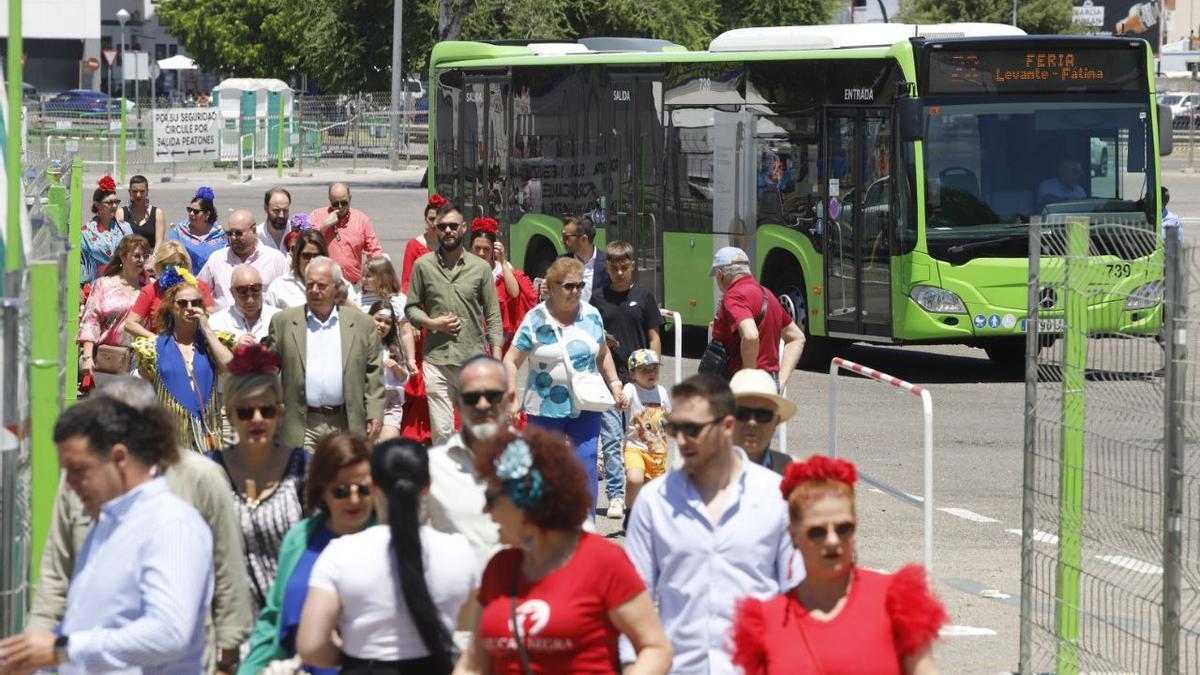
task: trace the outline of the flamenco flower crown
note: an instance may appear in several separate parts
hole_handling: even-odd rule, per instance
[[[502,453],[494,462],[497,477],[501,480],[506,493],[515,505],[523,509],[532,509],[537,507],[541,502],[546,490],[546,484],[540,471],[533,467],[533,460],[530,447],[523,438],[516,438],[507,445]]]
[[[215,196],[213,190],[209,187],[203,186],[198,188],[194,196],[194,198],[204,199],[209,201],[213,201]]]
[[[494,235],[498,233],[498,224],[495,219],[484,217],[477,217],[472,220],[472,231],[489,233]]]
[[[426,208],[439,209],[449,201],[440,195],[435,193],[429,197]]]
[[[309,214],[295,214],[290,217],[289,222],[292,229],[296,231],[304,231],[312,229],[312,223],[308,215]]]
[[[279,372],[280,364],[280,358],[276,353],[262,344],[255,343],[247,345],[241,345],[236,348],[232,359],[226,368],[231,375],[275,375]]]
[[[106,175],[99,179],[98,183],[98,187],[102,192],[115,193],[116,191],[116,184],[114,179],[110,176]]]
[[[173,287],[181,283],[186,283],[192,286],[198,287],[198,283],[196,279],[189,270],[171,266],[167,268],[160,276],[157,282],[159,290],[164,293]]]
[[[849,461],[832,458],[822,455],[812,455],[808,460],[791,464],[786,468],[780,488],[784,499],[788,499],[793,490],[803,483],[816,480],[827,480],[841,482],[851,487],[857,482],[857,474],[855,465]]]

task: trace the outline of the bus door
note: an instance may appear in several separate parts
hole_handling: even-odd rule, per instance
[[[606,241],[625,240],[633,245],[637,262],[637,282],[653,291],[656,298],[664,298],[660,216],[664,135],[662,123],[662,75],[614,72],[609,75],[610,102],[612,109],[613,139],[609,147],[616,164],[616,183],[612,198],[603,210],[605,222],[596,225],[606,227]]]
[[[473,217],[492,217],[506,224],[504,216],[508,213],[511,190],[508,174],[508,152],[511,130],[509,107],[510,80],[505,72],[483,73],[465,73],[462,95],[462,113],[459,117],[462,178],[462,211],[468,225]]]
[[[893,136],[891,110],[874,108],[835,108],[827,111],[824,156],[826,222],[824,239],[825,273],[824,293],[827,330],[829,335],[891,337],[892,326],[890,256],[894,225],[892,166]]]

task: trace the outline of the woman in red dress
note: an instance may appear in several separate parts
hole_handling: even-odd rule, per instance
[[[481,258],[492,267],[503,326],[504,343],[503,348],[506,352],[515,333],[526,313],[538,303],[537,295],[528,276],[521,271],[515,270],[507,258],[503,243],[497,240],[498,224],[493,218],[475,218],[472,222],[472,231],[470,237],[470,249],[473,254]]]
[[[407,380],[405,386],[405,400],[401,436],[427,445],[431,440],[431,429],[429,421],[429,410],[422,373],[423,336],[425,331],[414,329],[414,353],[416,364],[416,370]],[[438,244],[437,232],[435,221],[437,210],[448,200],[435,193],[429,198],[423,213],[425,226],[425,230],[423,234],[412,239],[406,245],[402,264],[401,279],[401,291],[407,296],[414,263],[417,259],[433,250]]]
[[[475,468],[486,483],[485,510],[498,526],[500,543],[510,547],[495,553],[484,570],[478,593],[478,622],[474,636],[455,669],[456,675],[548,675],[617,674],[618,670],[618,637],[627,636],[637,657],[623,672],[644,675],[666,675],[671,665],[671,649],[647,589],[623,550],[603,537],[581,530],[594,501],[583,470],[568,439],[559,433],[531,426],[520,435],[502,429],[477,449]]]
[[[769,675],[809,673],[820,675],[928,675],[936,673],[931,647],[948,615],[928,586],[924,569],[918,565],[905,566],[893,575],[857,568],[854,538],[857,523],[854,490],[856,467],[847,461],[815,455],[805,462],[789,465],[780,488],[789,505],[791,539],[804,558],[806,579],[793,590],[768,600],[743,599],[740,603],[731,632],[734,663],[742,667],[746,675]]]

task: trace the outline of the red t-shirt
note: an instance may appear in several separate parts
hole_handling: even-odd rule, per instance
[[[155,314],[161,305],[163,294],[158,288],[157,283],[147,283],[142,289],[131,308],[130,312],[144,318],[142,323],[150,332],[158,333],[155,323]],[[205,302],[205,306],[210,309],[213,305],[213,299],[209,287],[202,281],[198,281],[198,287]]]
[[[740,354],[741,340],[737,327],[745,318],[756,322],[759,334],[759,350],[756,368],[773,373],[779,372],[779,343],[783,329],[793,321],[784,310],[772,292],[759,285],[749,274],[733,282],[723,295],[713,324],[713,337],[723,343],[730,357],[728,374],[731,376],[743,367]],[[762,321],[757,321],[762,305],[764,293],[767,300],[767,310]]]
[[[619,633],[608,617],[608,612],[630,600],[646,589],[644,583],[621,548],[597,535],[582,533],[576,551],[568,563],[531,584],[519,572],[524,553],[519,549],[504,549],[493,557],[484,571],[478,598],[484,608],[480,620],[480,638],[491,660],[493,673],[521,675],[523,671],[512,628],[514,575],[519,577],[516,613],[520,621],[532,672],[550,674],[617,673],[617,644]]]

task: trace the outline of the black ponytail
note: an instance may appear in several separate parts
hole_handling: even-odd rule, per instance
[[[376,445],[371,457],[371,474],[374,484],[383,490],[387,498],[388,510],[387,516],[393,552],[401,587],[400,592],[421,637],[438,672],[449,673],[452,667],[449,650],[451,642],[449,632],[441,620],[426,581],[420,532],[419,513],[420,494],[429,483],[430,478],[427,452],[423,446],[406,439],[392,439]]]

